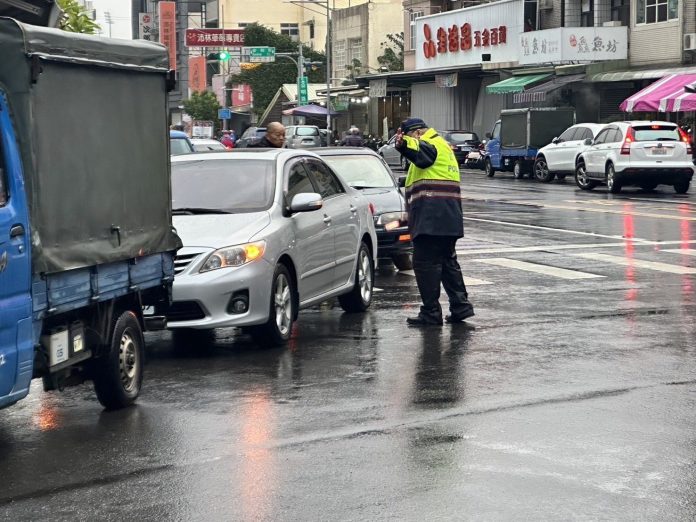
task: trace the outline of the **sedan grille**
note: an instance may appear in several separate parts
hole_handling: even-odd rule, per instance
[[[176,256],[174,261],[175,269],[175,275],[180,273],[184,271],[189,264],[197,257],[202,253],[197,252],[195,253],[185,254]]]

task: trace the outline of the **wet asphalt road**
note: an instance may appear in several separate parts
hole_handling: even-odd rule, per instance
[[[668,186],[650,194],[629,189],[614,197],[600,187],[589,193],[579,191],[571,181],[546,185],[501,174],[489,180],[480,172],[463,173],[466,236],[457,246],[477,315],[467,324],[420,330],[405,327],[404,316],[418,312],[418,293],[411,273],[380,272],[373,307],[365,315],[347,315],[328,307],[302,312],[289,347],[262,351],[232,330],[196,340],[151,334],[145,388],[137,406],[120,412],[102,412],[89,385],[45,394],[37,382],[29,398],[0,413],[0,520],[585,520],[693,520],[696,516],[696,363],[695,358],[696,196],[676,196]]]

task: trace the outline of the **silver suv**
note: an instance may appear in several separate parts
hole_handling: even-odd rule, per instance
[[[305,149],[319,147],[321,146],[321,138],[318,126],[308,125],[294,125],[286,127],[286,138],[285,147],[293,149]]]

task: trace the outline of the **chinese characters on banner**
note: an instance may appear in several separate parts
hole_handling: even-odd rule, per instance
[[[155,30],[153,21],[153,17],[151,13],[139,13],[139,39],[150,41],[155,41],[154,34]]]
[[[169,52],[169,68],[176,71],[176,3],[173,1],[161,1],[158,3],[159,15],[159,41],[167,47]]]
[[[422,17],[415,20],[415,50],[416,70],[423,70],[465,66],[469,65],[480,67],[483,62],[496,63],[511,63],[517,61],[520,53],[518,48],[520,35],[524,28],[524,0],[500,0],[471,7]]]
[[[194,57],[190,57],[188,65],[189,69],[189,89],[191,93],[196,92],[202,92],[206,91],[207,84],[206,71],[206,56],[196,56]]]
[[[423,27],[425,41],[423,45],[423,53],[426,59],[430,59],[435,58],[438,54],[463,52],[472,50],[474,48],[495,46],[507,43],[507,26],[503,25],[492,28],[486,28],[482,30],[472,30],[472,24],[466,23],[459,27],[455,24],[448,28],[438,27],[436,35],[436,41],[433,41],[433,35],[430,25],[426,23]]]
[[[232,90],[232,107],[241,107],[250,105],[252,102],[252,95],[251,86],[247,84],[241,84],[237,85],[233,85]]]
[[[216,47],[223,46],[242,47],[244,44],[244,29],[186,29],[185,36],[186,47]]]
[[[628,55],[628,27],[573,27],[552,29],[521,34],[519,41],[520,55],[519,60],[520,64],[531,64],[561,62],[584,62],[626,59]]]

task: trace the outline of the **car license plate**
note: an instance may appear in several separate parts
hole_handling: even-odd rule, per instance
[[[666,155],[667,151],[667,149],[663,147],[656,147],[652,149],[652,154],[655,155]]]
[[[480,153],[476,152],[470,152],[467,157],[467,159],[479,159],[480,157]]]

